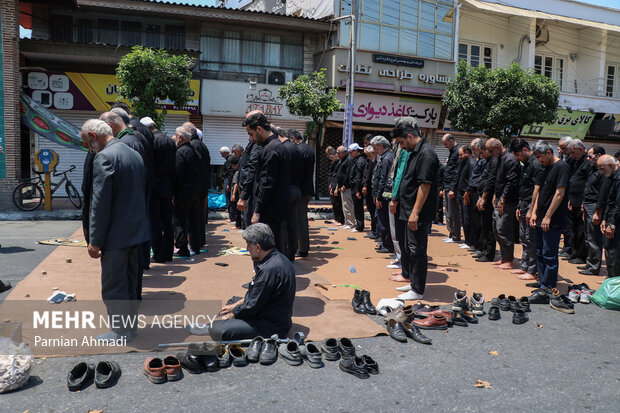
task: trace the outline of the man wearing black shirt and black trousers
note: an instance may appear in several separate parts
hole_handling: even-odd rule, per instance
[[[530,298],[530,302],[535,304],[540,303],[544,304],[549,303],[549,290],[556,288],[559,268],[558,255],[558,249],[562,231],[565,226],[568,213],[568,202],[567,189],[570,183],[570,167],[566,162],[562,162],[553,152],[552,146],[544,141],[538,141],[534,146],[533,152],[540,163],[545,169],[539,194],[533,201],[530,225],[536,229],[537,241],[537,263],[540,289],[535,291]]]
[[[314,180],[313,182],[315,163],[315,156],[314,152],[297,130],[292,129],[288,131],[289,137],[297,146],[301,154],[302,162],[302,173],[300,186],[301,192],[301,199],[296,218],[298,235],[298,249],[297,256],[304,257],[308,255],[309,247],[309,238],[308,219],[307,215],[308,209],[308,205],[314,192]]]
[[[517,208],[520,173],[520,167],[519,163],[511,152],[507,151],[499,140],[492,138],[487,141],[487,148],[494,157],[498,159],[497,171],[495,177],[494,193],[493,200],[494,204],[493,221],[493,232],[496,240],[500,247],[501,261],[497,262],[497,268],[507,270],[513,268],[514,252],[514,230],[515,212]]]
[[[572,227],[572,254],[568,262],[575,264],[584,264],[587,257],[587,253],[585,239],[585,224],[583,219],[582,206],[584,195],[585,184],[589,174],[591,165],[586,159],[586,148],[582,141],[575,139],[568,144],[569,151],[571,156],[574,160],[574,164],[571,171],[571,177],[568,195],[569,202],[568,205],[570,220]]]
[[[371,232],[365,236],[372,239],[378,239],[377,230],[376,206],[373,197],[373,188],[372,184],[373,176],[373,172],[375,168],[376,160],[376,154],[372,145],[369,144],[363,149],[366,156],[366,164],[363,172],[362,185],[362,193],[365,199],[368,212],[371,218]]]
[[[398,119],[395,127],[392,132],[392,137],[396,139],[403,149],[411,153],[408,163],[400,184],[400,218],[408,223],[405,235],[406,252],[409,260],[410,289],[397,297],[403,300],[422,300],[425,289],[428,265],[427,246],[430,229],[435,213],[435,204],[438,190],[437,183],[437,173],[439,165],[439,161],[435,152],[428,141],[422,137],[415,118],[407,117]]]
[[[481,145],[482,140],[479,138],[474,138],[471,143],[472,151],[476,158],[475,164],[472,170],[468,185],[468,189],[463,197],[463,202],[469,203],[470,213],[470,225],[473,230],[471,237],[472,248],[469,250],[476,258],[482,256],[481,252],[483,248],[482,243],[481,230],[481,214],[476,205],[479,195],[480,180],[486,166],[486,159],[480,155],[481,151],[485,147]]]
[[[605,154],[605,149],[601,146],[595,145],[588,150],[587,159],[590,166],[589,175],[585,184],[583,208],[583,213],[585,224],[585,234],[588,253],[585,268],[579,271],[582,275],[598,275],[601,267],[603,245],[602,234],[599,227],[600,222],[595,220],[595,214],[598,207],[599,198],[602,191],[604,177],[599,170],[597,166],[597,162],[600,157]]]
[[[352,162],[350,168],[349,179],[351,186],[351,193],[353,200],[354,213],[356,225],[350,232],[360,232],[364,230],[364,216],[362,188],[363,173],[366,165],[366,158],[362,155],[363,149],[356,143],[354,143],[349,146],[349,154],[352,159]]]
[[[334,148],[330,146],[326,148],[326,156],[330,161],[328,176],[329,178],[329,190],[334,219],[337,224],[342,225],[344,222],[344,215],[342,209],[342,205],[341,198],[338,191],[337,174],[338,166],[340,161]]]
[[[480,215],[480,227],[481,231],[480,238],[481,247],[480,254],[474,255],[477,262],[493,262],[495,255],[495,240],[493,232],[493,205],[492,201],[494,193],[495,181],[497,166],[497,159],[487,149],[486,141],[482,140],[480,143],[480,156],[486,159],[485,169],[482,173],[479,184],[478,189],[479,196],[476,205]]]
[[[521,177],[519,187],[519,203],[516,212],[516,216],[519,223],[519,236],[523,251],[522,254],[520,268],[513,271],[510,273],[517,274],[517,278],[524,280],[535,280],[537,275],[536,254],[536,247],[534,229],[529,225],[529,221],[532,211],[531,206],[533,195],[537,195],[540,189],[542,177],[544,170],[530,149],[529,143],[523,139],[514,139],[510,146],[510,150],[523,165],[521,169]]]
[[[447,242],[460,242],[461,238],[461,231],[460,210],[459,203],[457,199],[457,186],[459,178],[460,161],[459,160],[459,146],[451,134],[446,134],[441,138],[445,148],[449,149],[449,156],[446,165],[444,174],[443,187],[444,197],[446,201],[446,223],[449,233],[449,237],[443,241]]]
[[[286,222],[287,234],[287,250],[283,252],[291,262],[294,261],[297,252],[298,244],[298,236],[297,219],[301,205],[301,183],[303,171],[303,164],[302,155],[296,144],[289,137],[281,137],[280,140],[287,156],[287,161],[289,164],[290,177],[289,186],[289,195],[288,200],[289,204],[289,214]]]
[[[457,196],[460,208],[461,208],[461,218],[464,236],[466,245],[470,247],[473,245],[472,237],[471,216],[471,209],[468,201],[466,204],[464,201],[464,196],[469,186],[469,182],[472,171],[475,165],[475,160],[472,155],[472,148],[467,145],[459,147],[459,157],[462,165],[460,169],[459,179],[457,185]]]

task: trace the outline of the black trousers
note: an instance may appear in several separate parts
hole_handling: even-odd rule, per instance
[[[376,206],[373,200],[372,194],[372,190],[371,188],[367,188],[367,195],[365,196],[366,206],[371,218],[371,231],[376,234],[377,230],[377,221],[375,213],[376,207]]]
[[[264,223],[268,225],[271,229],[274,235],[275,241],[275,248],[281,253],[286,255],[287,251],[287,234],[286,221],[265,221]]]
[[[151,196],[150,211],[150,219],[152,231],[152,239],[153,261],[162,263],[166,261],[172,261],[174,245],[174,234],[172,220],[172,203],[170,198],[164,198],[154,194]]]
[[[199,196],[199,206],[197,209],[198,218],[197,216],[197,224],[199,225],[200,237],[201,245],[206,245],[206,235],[207,213],[207,192],[203,192]]]
[[[443,223],[444,219],[444,198],[438,195],[437,198],[437,208],[436,212],[435,221],[439,223]]]
[[[296,218],[298,235],[298,250],[302,253],[308,253],[310,245],[309,244],[309,232],[307,212],[308,212],[308,205],[311,199],[311,195],[306,194],[301,196],[299,207],[297,210]]]
[[[422,296],[425,289],[427,275],[428,263],[427,249],[428,241],[428,236],[431,226],[431,222],[420,222],[416,231],[411,230],[407,224],[405,235],[406,252],[408,255],[409,277],[411,281],[411,289]]]
[[[381,242],[381,246],[387,249],[391,252],[394,252],[394,245],[391,236],[390,226],[389,221],[389,201],[382,198],[381,203],[381,208],[376,210],[377,220],[378,220],[377,227],[379,238]]]
[[[481,225],[481,251],[484,255],[489,261],[493,261],[495,256],[495,247],[496,243],[495,238],[493,232],[493,208],[492,204],[489,200],[485,205],[485,209],[483,211],[479,211],[480,213]]]
[[[472,247],[477,248],[475,249],[482,252],[481,232],[481,216],[480,211],[476,208],[476,204],[478,197],[478,191],[472,190],[469,197],[470,205],[470,228],[471,234],[470,238],[472,243]]]
[[[365,226],[364,219],[364,207],[363,209],[364,202],[364,198],[358,199],[355,193],[352,192],[355,220],[356,218],[356,227],[357,231],[363,231]]]
[[[569,213],[571,217],[572,231],[572,253],[571,258],[578,258],[585,261],[588,255],[586,246],[585,229],[585,224],[581,210],[581,206],[573,206]]]
[[[299,214],[299,208],[301,208],[301,192],[300,187],[291,185],[289,188],[289,206],[288,217],[286,222],[287,236],[287,242],[285,254],[290,261],[294,261],[298,246],[298,232],[297,217]]]
[[[342,224],[344,223],[344,214],[342,208],[342,203],[340,195],[336,196],[332,195],[330,195],[330,199],[331,201],[334,218],[336,221]]]
[[[200,232],[200,226],[198,222],[200,201],[199,195],[186,195],[179,199],[175,199],[174,214],[175,245],[179,250],[179,255],[184,256],[189,256],[188,243],[189,238],[189,245],[194,252],[200,252],[201,245]]]
[[[102,298],[106,307],[109,316],[117,315],[126,316],[136,316],[137,312],[138,286],[138,277],[141,261],[140,255],[141,251],[141,243],[130,247],[118,249],[106,249],[102,250],[101,261],[101,284]],[[121,334],[133,329],[119,325],[115,326],[111,326],[112,331]]]

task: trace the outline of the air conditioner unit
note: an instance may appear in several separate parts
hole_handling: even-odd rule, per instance
[[[285,83],[293,80],[293,71],[275,70],[266,70],[266,83],[276,85],[284,85]]]
[[[549,31],[544,26],[536,25],[536,44],[544,44],[548,42],[549,40]]]

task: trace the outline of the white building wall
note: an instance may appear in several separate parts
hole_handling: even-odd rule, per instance
[[[520,8],[524,9],[540,11],[563,16],[586,19],[593,21],[616,25],[620,22],[620,2],[615,9],[585,3],[571,0],[483,0],[492,3],[496,3]]]

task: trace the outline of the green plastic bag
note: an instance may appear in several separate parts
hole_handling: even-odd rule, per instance
[[[604,281],[601,286],[591,297],[591,301],[600,307],[607,309],[620,311],[620,277],[612,277],[614,278],[609,278]]]

